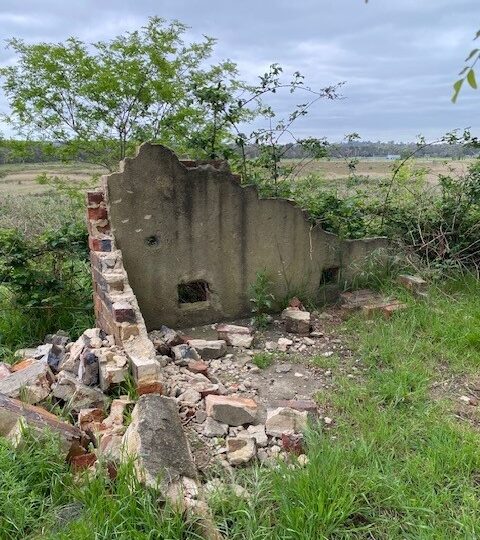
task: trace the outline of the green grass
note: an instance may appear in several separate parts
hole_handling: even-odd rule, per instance
[[[24,306],[18,305],[10,291],[5,287],[0,286],[0,337],[0,360],[11,361],[15,350],[21,348],[36,346],[43,341],[47,333],[53,333],[61,329],[67,331],[72,339],[76,339],[85,329],[94,326],[93,310],[91,306],[83,307],[73,304],[74,300],[66,294],[64,301],[48,309],[35,306]],[[86,292],[90,286],[89,267],[85,263],[79,271],[78,278],[84,280]]]
[[[388,319],[365,320],[359,316],[348,320],[342,330],[356,357],[361,358],[366,370],[361,380],[334,376],[335,387],[328,395],[328,415],[334,419],[334,427],[328,430],[313,424],[307,436],[308,464],[302,468],[293,459],[272,469],[261,467],[235,471],[235,481],[245,487],[250,496],[247,500],[230,490],[212,495],[210,502],[215,520],[224,537],[233,540],[442,539],[474,539],[480,537],[480,435],[471,425],[456,420],[452,408],[457,396],[432,394],[432,383],[447,379],[473,376],[478,370],[480,359],[479,325],[480,321],[480,282],[466,278],[431,287],[428,300],[418,300],[405,291],[388,286],[385,290],[408,303],[408,309]],[[76,483],[64,463],[50,447],[31,444],[14,452],[3,442],[0,446],[0,520],[0,538],[104,539],[111,538],[195,538],[194,526],[170,510],[159,507],[156,494],[139,486],[126,466],[115,483],[102,474]],[[64,509],[76,508],[72,521],[58,521]],[[255,361],[264,366],[275,359],[275,354],[261,355]]]
[[[429,392],[433,381],[478,370],[480,347],[478,340],[480,283],[472,279],[464,279],[438,288],[432,287],[428,301],[419,301],[400,290],[389,290],[409,303],[409,309],[388,320],[381,318],[371,321],[355,317],[346,324],[344,331],[357,355],[362,357],[368,369],[363,383],[346,378],[336,380],[337,388],[329,395],[329,406],[335,422],[333,431],[323,432],[317,427],[309,436],[309,462],[305,468],[290,468],[287,464],[274,471],[255,471],[239,479],[253,495],[249,502],[230,496],[229,501],[216,501],[215,509],[221,528],[229,539],[409,539],[480,538],[480,436],[476,431],[454,419],[448,398],[434,400]]]
[[[261,369],[264,369],[270,366],[274,361],[275,355],[271,353],[265,352],[255,354],[252,358],[252,363]]]
[[[158,539],[199,539],[192,520],[184,520],[183,516],[161,503],[156,492],[141,486],[135,478],[132,462],[122,465],[115,480],[111,480],[104,471],[97,474],[74,477],[59,450],[57,442],[52,438],[37,441],[27,434],[21,446],[14,451],[4,439],[0,439],[0,540],[39,539],[63,540]]]

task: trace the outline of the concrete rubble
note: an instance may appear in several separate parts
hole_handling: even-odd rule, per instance
[[[250,348],[252,345],[254,338],[250,329],[246,327],[230,324],[218,324],[216,327],[218,338],[220,340],[224,340],[227,344],[235,347]]]
[[[285,327],[287,332],[296,334],[307,335],[310,333],[311,325],[311,315],[309,312],[300,310],[299,308],[293,307],[287,307],[282,313],[282,318],[285,322]]]
[[[0,434],[7,435],[13,440],[20,435],[23,416],[38,432],[52,424],[64,439],[67,453],[74,442],[77,449],[70,458],[73,470],[94,469],[105,462],[111,475],[122,460],[134,457],[138,476],[145,484],[158,488],[164,497],[202,514],[208,524],[208,512],[202,498],[202,479],[218,465],[222,468],[243,467],[256,463],[272,466],[280,459],[305,465],[308,461],[303,434],[310,421],[319,421],[330,430],[333,420],[319,415],[318,407],[312,397],[318,390],[315,370],[297,361],[298,356],[330,358],[343,351],[340,340],[328,336],[317,314],[306,312],[300,302],[289,307],[271,322],[267,332],[256,332],[248,326],[240,324],[222,324],[177,332],[166,327],[149,333],[149,341],[156,354],[154,368],[149,355],[141,381],[131,375],[142,366],[142,354],[132,364],[130,351],[116,344],[113,338],[98,329],[88,329],[74,343],[61,333],[49,337],[49,343],[28,351],[28,357],[19,354],[17,363],[12,366],[0,363]],[[40,407],[30,409],[15,398],[27,399],[33,403],[66,406],[73,416],[76,425],[65,423]],[[267,368],[258,368],[254,358],[262,354],[272,355],[275,363]],[[134,400],[122,394],[121,388],[134,382],[139,396]],[[332,377],[330,368],[322,370],[323,382]],[[329,322],[332,315],[322,317]]]
[[[388,318],[395,312],[407,309],[407,305],[395,299],[385,297],[379,293],[368,289],[360,289],[353,291],[348,291],[340,294],[340,300],[342,308],[346,313],[360,312],[367,318],[379,314]]]
[[[135,458],[135,464],[140,476],[146,484],[155,487],[160,483],[169,490],[178,483],[182,483],[184,479],[196,482],[197,474],[183,429],[177,406],[173,399],[153,394],[140,397],[132,413],[132,421],[124,436],[126,455]]]

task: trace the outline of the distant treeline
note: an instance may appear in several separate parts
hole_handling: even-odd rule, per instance
[[[415,157],[424,157],[458,159],[470,157],[476,157],[480,154],[479,149],[469,145],[440,143],[419,148],[416,143],[377,142],[367,141],[353,141],[344,143],[332,144],[326,146],[328,155],[333,158],[350,158],[355,157],[359,158],[382,157],[393,159],[406,156],[416,151]],[[26,141],[11,139],[0,139],[0,164],[31,163],[38,163],[63,160],[62,145],[38,141]],[[279,153],[284,158],[290,159],[311,157],[308,149],[300,144],[290,143],[279,147]],[[254,144],[246,146],[246,154],[250,159],[260,156],[260,146]],[[79,151],[73,159],[80,161],[86,161],[86,155]],[[72,155],[70,153],[68,158],[72,159]]]
[[[366,141],[353,141],[334,144],[330,144],[326,147],[328,155],[333,158],[350,158],[354,157],[363,158],[382,157],[394,159],[408,156],[415,152],[415,157],[429,157],[459,159],[469,157],[477,157],[480,153],[479,149],[470,145],[462,144],[452,144],[442,143],[421,147],[415,143],[378,142]],[[280,151],[282,157],[292,159],[310,157],[308,149],[304,148],[301,144],[286,144]],[[260,148],[255,145],[249,145],[247,152],[248,157],[257,157],[260,152]]]

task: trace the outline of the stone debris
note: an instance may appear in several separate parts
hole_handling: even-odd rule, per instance
[[[255,421],[258,407],[256,402],[252,399],[233,396],[226,396],[208,395],[205,400],[206,409],[207,415],[220,422],[232,426],[237,426],[254,423]]]
[[[228,437],[226,441],[227,449],[227,458],[230,464],[235,465],[239,465],[247,463],[255,457],[256,451],[255,439],[252,437],[248,437],[236,438]]]
[[[304,306],[300,300],[299,301],[298,297],[293,297],[289,302],[289,307],[292,308],[299,310],[306,311]]]
[[[88,431],[93,432],[101,430],[103,427],[102,423],[105,419],[105,413],[103,409],[95,408],[90,408],[88,409],[81,409],[78,414],[77,423],[81,430],[86,432]]]
[[[293,340],[286,338],[283,337],[278,339],[277,346],[278,350],[282,352],[286,352],[293,344]]]
[[[228,425],[219,422],[215,420],[211,417],[207,417],[204,423],[203,432],[202,432],[204,436],[209,438],[226,436],[228,433]]]
[[[123,354],[113,348],[101,349],[98,356],[99,372],[99,381],[100,387],[103,391],[107,391],[113,386],[120,384],[125,380],[129,372],[128,359],[125,354]]]
[[[298,411],[294,409],[286,407],[278,407],[278,408],[267,410],[266,429],[266,434],[276,437],[281,437],[285,434],[294,434],[303,432],[306,429],[308,420],[308,411]]]
[[[246,327],[229,324],[218,324],[216,327],[217,333],[219,340],[224,340],[229,345],[242,348],[250,348],[252,345],[254,337],[251,332],[250,328]]]
[[[195,349],[189,345],[185,344],[175,345],[171,350],[176,364],[182,366],[187,366],[192,359],[196,361],[201,359],[199,355]]]
[[[416,295],[425,297],[427,295],[427,291],[428,283],[424,279],[419,276],[402,274],[397,277],[397,282],[412,292]]]
[[[172,485],[178,483],[181,479],[186,478],[195,482],[197,478],[197,471],[192,459],[190,448],[183,429],[176,402],[170,398],[153,394],[140,397],[132,412],[132,420],[122,440],[125,446],[125,455],[135,458],[135,466],[139,479],[147,485],[153,487],[161,487],[165,494]]]
[[[259,447],[266,447],[268,444],[268,438],[266,432],[265,425],[260,424],[258,425],[251,425],[247,427],[247,432],[251,437],[255,439],[256,445]]]
[[[197,360],[191,360],[187,366],[188,370],[192,372],[193,373],[206,375],[208,371],[208,364],[201,360],[195,361]]]
[[[3,362],[0,362],[0,381],[1,381],[5,379],[11,375],[11,370],[9,365]]]
[[[367,289],[361,289],[359,290],[345,292],[340,294],[340,300],[343,308],[347,313],[350,312],[361,311],[366,317],[370,317],[376,314],[380,314],[386,317],[390,317],[395,312],[401,310],[406,309],[406,305],[396,300],[389,299],[374,291]]]
[[[287,332],[296,334],[305,335],[310,333],[311,325],[311,315],[308,311],[303,311],[297,308],[287,307],[282,313],[282,318],[285,322],[285,328]]]
[[[88,386],[95,386],[99,384],[99,361],[95,350],[91,350],[87,348],[81,352],[78,368],[78,375],[77,377],[80,382]]]
[[[83,384],[72,374],[66,371],[61,371],[57,377],[57,381],[52,387],[52,395],[57,398],[67,403],[69,407],[76,411],[82,410],[80,409],[102,407],[107,401],[107,396],[98,388],[90,387]]]
[[[201,394],[194,389],[195,388],[189,388],[178,397],[178,401],[184,404],[185,405],[193,407],[195,404],[199,402],[202,398]]]
[[[303,434],[297,434],[283,433],[281,437],[282,447],[287,453],[292,453],[298,455],[296,456],[303,454],[304,450],[304,441]]]
[[[463,395],[458,399],[463,402],[469,405],[473,406],[477,406],[479,402],[478,401],[476,398],[469,396]]]
[[[201,339],[192,339],[187,342],[189,346],[193,347],[198,353],[202,359],[207,360],[217,359],[222,357],[226,354],[227,350],[226,340],[213,340],[209,341]]]
[[[0,393],[13,398],[20,398],[24,401],[31,404],[36,404],[43,400],[50,394],[51,386],[54,380],[54,376],[46,361],[30,359],[20,362],[14,371],[12,367],[12,373],[0,381]]]
[[[62,448],[66,454],[75,453],[84,453],[83,449],[86,445],[88,441],[82,436],[81,430],[64,421],[59,420],[59,418],[53,414],[40,407],[26,404],[18,400],[0,394],[0,435],[7,438],[15,443],[18,443],[22,433],[22,425],[27,425],[32,429],[34,433],[40,434],[45,430],[50,430],[59,436],[62,444]]]

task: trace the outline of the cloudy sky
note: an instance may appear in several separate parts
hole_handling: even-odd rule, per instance
[[[480,91],[464,90],[456,106],[450,102],[451,88],[466,55],[473,46],[472,39],[480,24],[480,0],[369,0],[368,5],[361,0],[50,0],[0,0],[0,38],[21,37],[28,41],[59,41],[73,35],[90,42],[110,37],[141,26],[150,15],[179,19],[190,26],[189,36],[195,40],[206,34],[217,38],[216,58],[234,60],[245,78],[251,80],[273,62],[282,63],[286,72],[301,71],[311,86],[320,87],[346,80],[342,101],[323,103],[298,127],[300,135],[325,136],[332,140],[340,140],[346,133],[359,132],[363,139],[408,141],[420,134],[432,139],[451,129],[470,127],[478,134],[480,126],[478,118]],[[2,46],[0,50],[0,63],[12,63],[11,53]],[[0,112],[9,112],[4,96],[0,92]],[[0,134],[9,135],[8,128],[0,123]],[[287,95],[282,105],[286,111],[291,104]]]

